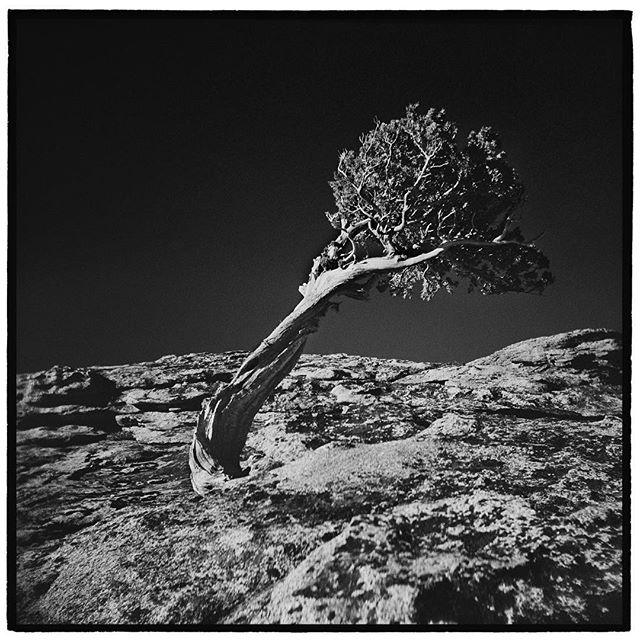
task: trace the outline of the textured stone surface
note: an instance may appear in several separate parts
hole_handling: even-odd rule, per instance
[[[621,621],[621,505],[622,449],[620,336],[607,330],[585,330],[521,342],[464,365],[440,365],[342,355],[306,355],[257,416],[246,447],[244,465],[252,467],[248,477],[228,482],[204,499],[192,493],[188,477],[187,450],[200,401],[230,379],[243,353],[169,355],[149,363],[73,370],[67,367],[18,376],[17,470],[18,622],[127,624],[440,623],[616,623]]]

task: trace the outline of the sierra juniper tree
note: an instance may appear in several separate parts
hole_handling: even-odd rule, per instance
[[[216,478],[243,476],[239,461],[252,420],[262,404],[298,361],[308,336],[317,329],[319,319],[330,309],[337,307],[340,296],[366,300],[373,288],[406,297],[417,294],[427,301],[440,289],[451,291],[459,285],[488,294],[511,292],[541,292],[552,279],[547,259],[519,230],[515,216],[525,192],[515,171],[508,165],[496,134],[488,127],[470,133],[461,145],[456,125],[447,119],[444,111],[431,109],[421,114],[417,105],[410,105],[404,117],[385,123],[377,122],[372,130],[361,136],[359,150],[341,152],[331,185],[336,203],[335,211],[326,214],[337,235],[315,259],[307,282],[299,287],[302,298],[294,309],[246,359],[231,381],[203,404],[190,451],[191,478],[195,490],[203,494]]]

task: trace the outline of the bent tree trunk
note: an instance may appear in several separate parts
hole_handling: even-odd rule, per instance
[[[315,332],[320,318],[332,307],[338,306],[332,299],[342,295],[365,300],[370,289],[380,274],[424,263],[453,247],[462,245],[491,246],[498,244],[521,244],[510,241],[504,241],[499,237],[493,241],[457,240],[449,241],[428,252],[411,257],[391,255],[369,258],[352,264],[346,268],[339,268],[323,272],[316,277],[312,274],[308,283],[299,288],[304,297],[295,308],[245,360],[231,382],[211,398],[205,401],[195,429],[189,456],[192,484],[197,493],[204,494],[227,477],[240,477],[249,473],[240,468],[239,462],[253,418],[269,395],[292,369],[300,357],[309,334]]]
[[[192,485],[197,493],[204,494],[223,479],[245,476],[249,470],[242,470],[239,462],[253,418],[271,393],[293,368],[301,356],[308,336],[317,329],[319,319],[331,308],[338,305],[332,299],[339,295],[364,299],[380,269],[371,269],[360,263],[345,269],[338,269],[325,272],[302,287],[303,298],[294,309],[246,359],[230,383],[224,387],[213,397],[204,401],[193,437],[189,458]]]

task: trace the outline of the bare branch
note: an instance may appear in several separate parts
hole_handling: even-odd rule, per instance
[[[365,228],[368,224],[368,220],[362,220],[348,227],[346,226],[344,218],[341,218],[341,227],[340,225],[341,234],[336,238],[335,243],[341,245],[348,239],[353,242],[353,238],[352,234],[354,234]]]
[[[393,140],[387,141],[388,147],[388,152],[387,159],[385,165],[385,175],[388,179],[388,169],[389,165],[392,155],[393,146],[397,140],[399,136],[399,130],[396,130],[395,136]]]
[[[346,256],[345,261],[349,262],[353,258],[354,262],[355,260],[356,246],[354,241],[352,237],[347,229],[343,229],[343,233],[346,235],[346,239],[348,239],[351,244],[351,249],[348,255]]]
[[[503,241],[506,236],[509,230],[511,220],[510,216],[507,216],[505,220],[504,226],[502,232],[492,241],[497,242]]]
[[[371,203],[367,197],[362,194],[363,183],[358,187],[342,168],[339,163],[338,170],[352,187],[355,191],[357,196],[360,198],[369,206],[375,211],[377,211],[377,207],[372,203]],[[358,209],[367,217],[373,217],[362,209],[361,205],[358,205]]]
[[[454,208],[452,208],[449,213],[447,213],[444,217],[440,218],[440,213],[439,211],[438,217],[438,221],[437,234],[439,235],[441,234],[441,230],[444,222],[455,214],[457,210]]]
[[[531,244],[514,241],[488,241],[469,239],[458,239],[446,242],[428,252],[407,258],[403,258],[396,256],[386,256],[374,258],[369,258],[353,265],[364,273],[395,270],[417,265],[432,259],[441,255],[453,247],[464,246],[495,247],[505,245],[514,245],[522,247],[531,247]]]
[[[403,230],[405,226],[408,207],[407,199],[423,178],[431,160],[434,154],[427,156],[420,172],[410,189],[406,191],[403,197],[403,204],[401,216],[401,222],[393,228],[393,232],[399,232]]]
[[[439,196],[438,200],[442,200],[452,193],[459,185],[463,174],[463,170],[461,168],[458,172],[458,176],[456,182],[448,189],[445,192]]]
[[[413,133],[408,129],[404,127],[404,131],[408,134],[415,145],[423,156],[428,157],[428,153],[420,144]],[[438,145],[431,154],[433,155],[439,151],[442,145]]]

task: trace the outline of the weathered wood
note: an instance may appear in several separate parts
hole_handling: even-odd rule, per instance
[[[363,285],[356,282],[363,277],[362,271],[351,268],[326,272],[306,285],[304,297],[294,309],[246,359],[231,382],[213,397],[205,401],[194,433],[189,458],[192,484],[196,492],[204,494],[214,485],[227,478],[240,477],[247,474],[249,470],[242,470],[239,461],[253,418],[267,398],[293,368],[301,356],[308,335],[317,329],[319,319],[334,305],[332,298],[362,289]],[[364,287],[371,286],[369,281]]]
[[[210,485],[228,478],[240,477],[249,473],[241,469],[239,459],[254,417],[266,399],[295,365],[301,355],[307,336],[317,330],[319,319],[335,304],[334,299],[340,295],[363,298],[380,275],[426,262],[457,246],[492,246],[511,243],[497,238],[492,243],[470,239],[453,240],[422,254],[408,257],[387,254],[358,261],[345,268],[332,269],[310,276],[309,282],[299,288],[304,297],[293,310],[245,360],[231,382],[212,398],[205,401],[194,433],[189,458],[193,488],[199,493],[206,493]]]

